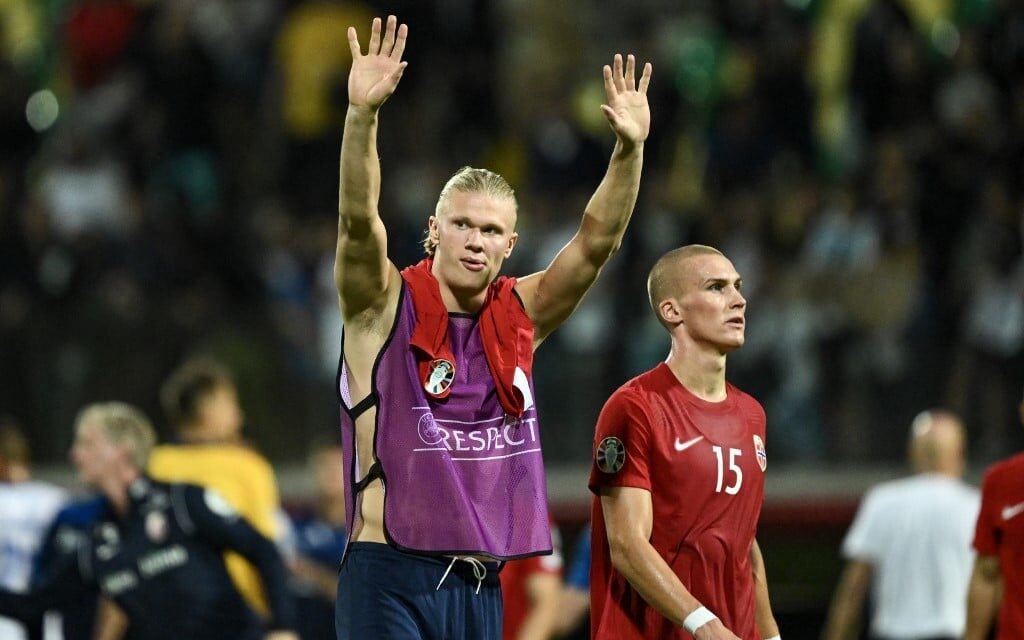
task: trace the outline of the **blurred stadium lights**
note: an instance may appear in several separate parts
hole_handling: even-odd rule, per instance
[[[933,45],[937,51],[949,58],[952,58],[958,50],[960,43],[960,34],[958,29],[951,21],[944,19],[939,19],[934,22],[931,28],[930,36]]]
[[[42,133],[54,125],[59,115],[59,103],[54,93],[48,89],[43,89],[32,94],[27,101],[25,112],[27,121],[34,131]]]

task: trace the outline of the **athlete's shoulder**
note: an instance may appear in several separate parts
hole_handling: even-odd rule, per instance
[[[1017,480],[1024,477],[1024,452],[1015,455],[992,464],[985,472],[983,484],[995,483],[999,483],[1011,480]]]
[[[730,382],[726,381],[727,394],[733,397],[735,401],[739,402],[745,406],[754,407],[763,414],[764,410],[760,402],[754,397]]]
[[[665,363],[659,363],[658,365],[644,372],[629,379],[620,386],[613,395],[617,394],[629,396],[640,396],[651,393],[663,393],[679,383]]]
[[[1018,454],[996,462],[991,465],[986,472],[986,477],[999,478],[1006,476],[1016,476],[1024,466],[1024,453],[1018,453]]]
[[[605,412],[615,409],[624,409],[631,406],[647,406],[646,398],[653,390],[650,379],[650,371],[626,381],[607,398],[604,407]]]
[[[866,504],[873,504],[877,506],[905,500],[908,495],[917,495],[921,479],[917,476],[909,476],[881,482],[869,488],[865,493],[864,500]]]
[[[108,510],[108,502],[103,496],[93,496],[71,502],[63,507],[55,516],[54,523],[67,525],[73,527],[86,527],[94,523],[102,517]]]
[[[238,443],[221,445],[224,447],[224,455],[237,458],[242,463],[247,464],[259,471],[272,474],[272,466],[267,458],[258,450],[253,446],[247,443]]]
[[[188,470],[197,470],[216,471],[226,466],[234,468],[241,465],[258,469],[265,472],[272,472],[272,467],[268,460],[258,450],[245,443],[226,442],[222,443],[180,443],[160,445],[154,449],[149,462],[149,472],[157,475],[178,477],[181,472]],[[197,477],[204,477],[208,474],[199,473]]]
[[[33,480],[6,485],[7,488],[34,500],[47,501],[64,500],[67,495],[67,491],[60,486],[46,482],[34,480]]]

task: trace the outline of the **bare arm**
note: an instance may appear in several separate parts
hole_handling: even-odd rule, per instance
[[[530,603],[530,610],[521,627],[517,637],[518,640],[547,640],[553,636],[559,614],[561,584],[559,575],[550,573],[536,572],[527,579],[526,584],[527,595]]]
[[[847,563],[833,596],[822,640],[842,640],[855,638],[856,629],[869,585],[872,568],[870,564],[862,560],[852,559]]]
[[[612,68],[606,65],[603,70],[607,102],[601,109],[618,138],[606,174],[587,206],[578,232],[545,270],[519,280],[517,289],[536,328],[535,335],[538,344],[571,314],[596,279],[601,269],[619,247],[636,201],[643,160],[643,146],[650,129],[650,112],[646,95],[652,71],[651,65],[646,63],[638,85],[635,78],[635,59],[629,54],[623,69],[623,58],[616,54]]]
[[[684,619],[702,605],[688,590],[650,543],[653,520],[651,493],[643,489],[628,487],[613,487],[601,492],[601,502],[613,566],[621,573],[644,600],[675,625],[682,626]],[[740,640],[716,619],[698,628],[693,636],[698,640]]]
[[[337,594],[337,570],[326,568],[299,555],[289,563],[289,571],[299,579],[312,585],[318,595],[323,598],[333,602]]]
[[[563,586],[558,609],[559,614],[556,622],[555,637],[562,637],[570,633],[580,625],[590,608],[590,601],[589,592],[574,586]]]
[[[335,269],[335,278],[344,320],[349,323],[368,310],[381,312],[389,297],[395,297],[397,271],[387,258],[387,236],[377,209],[380,191],[380,170],[376,142],[379,108],[396,89],[407,63],[401,60],[408,30],[406,25],[397,26],[396,16],[389,16],[385,34],[381,36],[381,19],[374,18],[367,55],[362,55],[355,28],[350,27],[347,34],[353,60],[348,81],[349,102],[341,148],[339,192],[339,225]]]
[[[1001,570],[998,557],[989,555],[980,555],[976,558],[968,590],[966,631],[964,636],[964,640],[984,640],[988,638],[988,634],[1000,605],[1002,587]]]
[[[764,561],[758,544],[755,538],[750,553],[755,590],[755,612],[756,622],[761,638],[771,638],[779,635],[779,628],[771,609]]]

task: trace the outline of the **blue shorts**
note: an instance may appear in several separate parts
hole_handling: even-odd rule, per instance
[[[381,543],[352,542],[339,573],[338,592],[335,610],[336,635],[338,640],[502,640],[502,599],[497,562],[485,562],[477,566],[462,560],[453,562],[451,558],[418,556],[401,552]]]

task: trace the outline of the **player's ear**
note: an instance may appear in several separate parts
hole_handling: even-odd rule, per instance
[[[670,298],[660,301],[657,308],[659,316],[662,321],[670,325],[674,325],[683,324],[682,311],[681,307],[675,299]]]
[[[428,218],[428,236],[435,245],[439,242],[439,219],[437,215],[433,215]]]
[[[510,256],[517,242],[518,238],[518,232],[514,232],[510,235],[506,249],[504,253],[504,257],[507,258]]]

